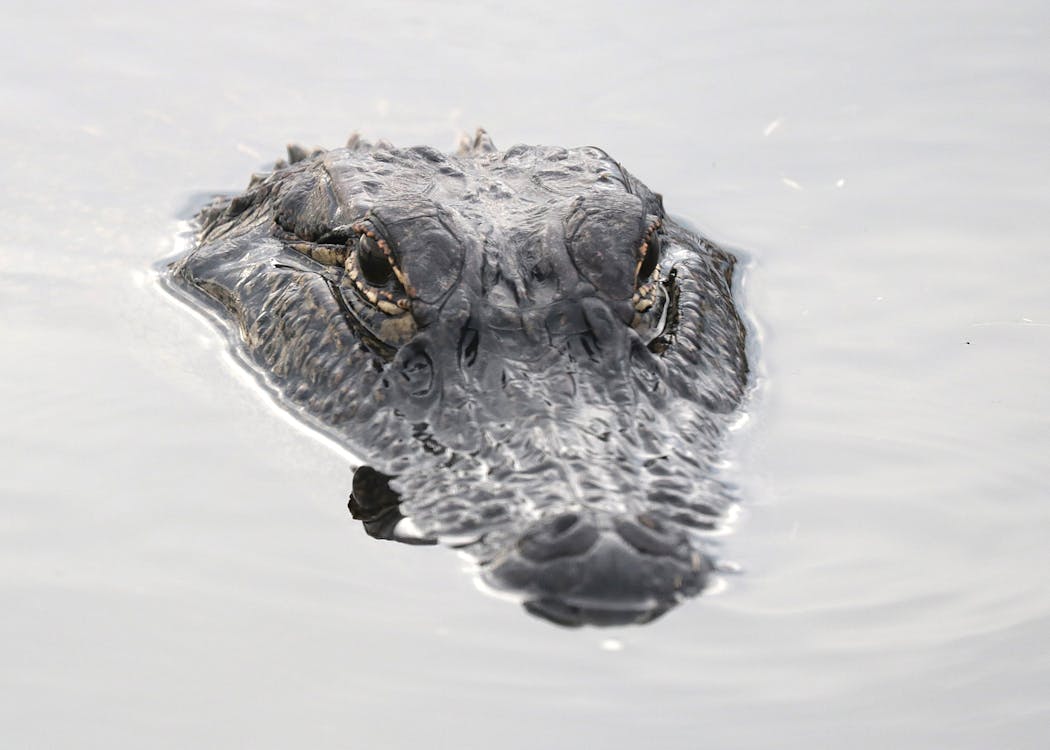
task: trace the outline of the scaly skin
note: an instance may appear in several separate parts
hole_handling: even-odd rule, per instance
[[[175,281],[199,301],[210,304],[236,327],[240,352],[260,371],[284,405],[348,446],[367,463],[355,475],[351,508],[374,536],[405,539],[410,518],[414,541],[440,540],[472,554],[487,585],[519,595],[529,610],[562,624],[644,622],[704,588],[711,565],[696,532],[715,526],[732,499],[713,469],[728,422],[746,389],[745,333],[731,294],[734,257],[664,215],[662,200],[600,149],[517,146],[499,152],[482,130],[454,156],[423,147],[403,149],[352,139],[346,148],[308,152],[295,146],[270,174],[255,176],[244,194],[218,200],[200,212],[198,244],[171,267]]]

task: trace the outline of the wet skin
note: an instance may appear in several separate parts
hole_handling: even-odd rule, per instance
[[[172,277],[191,300],[210,306],[231,324],[238,350],[285,405],[365,459],[354,478],[350,509],[373,536],[412,542],[440,541],[471,555],[486,586],[518,596],[529,611],[561,624],[645,622],[704,589],[712,568],[703,533],[715,527],[733,500],[714,469],[728,425],[746,390],[745,331],[732,299],[733,256],[666,216],[661,199],[600,149],[517,146],[499,152],[481,131],[456,154],[352,141],[346,148],[325,151],[290,148],[290,162],[255,177],[243,195],[219,199],[200,212],[196,246],[172,265]]]

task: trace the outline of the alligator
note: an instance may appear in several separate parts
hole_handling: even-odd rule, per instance
[[[227,323],[236,353],[258,373],[280,403],[363,459],[353,476],[349,508],[372,536],[412,543],[443,543],[472,559],[482,588],[514,597],[530,612],[562,625],[647,623],[707,587],[717,567],[710,538],[735,502],[732,486],[718,474],[726,437],[749,387],[744,327],[733,300],[734,256],[665,213],[662,199],[598,147],[567,148],[519,145],[500,151],[481,129],[449,154],[424,146],[401,148],[352,136],[346,147],[324,150],[293,145],[271,171],[253,175],[244,193],[216,198],[197,214],[192,248],[169,265],[174,288]]]

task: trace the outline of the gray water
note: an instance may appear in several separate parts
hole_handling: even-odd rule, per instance
[[[511,4],[193,2],[127,8],[128,3],[8,3],[0,36],[0,223],[0,744],[6,748],[656,747],[1042,748],[1050,718],[1050,511],[1046,457],[1050,451],[1050,148],[1050,12],[1044,2]],[[233,362],[219,333],[159,289],[153,264],[174,251],[179,217],[208,193],[239,189],[290,140],[336,146],[353,130],[399,143],[452,147],[459,133],[481,124],[502,147],[517,142],[602,146],[666,198],[667,209],[750,257],[744,301],[759,330],[760,374],[747,425],[734,434],[729,472],[741,487],[741,514],[720,550],[742,568],[721,587],[643,628],[563,630],[525,615],[517,605],[479,593],[453,552],[372,541],[345,511],[352,459],[277,411]]]

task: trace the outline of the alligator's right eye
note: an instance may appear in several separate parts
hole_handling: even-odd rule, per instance
[[[377,241],[373,237],[363,233],[359,238],[358,243],[357,260],[363,277],[366,282],[377,287],[385,286],[391,279],[393,275],[393,268]]]
[[[645,244],[644,255],[640,263],[637,278],[639,284],[645,283],[653,274],[659,264],[661,248],[661,237],[658,231],[654,230],[649,236]]]
[[[636,286],[641,287],[651,280],[660,263],[662,246],[661,222],[657,219],[651,225],[640,248],[640,254],[636,271]]]
[[[668,291],[668,282],[662,280],[660,266],[664,240],[660,220],[656,219],[651,224],[641,244],[635,272],[635,291],[632,298],[635,312],[631,325],[641,336],[646,343],[651,345],[665,330],[669,316],[674,314],[669,308],[673,303]],[[669,272],[673,279],[674,269]]]

